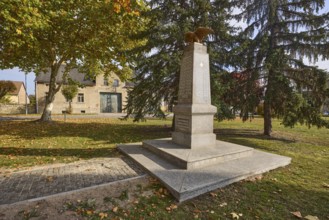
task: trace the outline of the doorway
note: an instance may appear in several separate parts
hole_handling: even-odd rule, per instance
[[[120,93],[100,93],[100,112],[103,113],[121,113],[122,111],[122,94]]]

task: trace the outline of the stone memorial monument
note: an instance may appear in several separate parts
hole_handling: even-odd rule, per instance
[[[180,74],[180,80],[178,96],[178,104],[174,107],[175,121],[175,129],[171,138],[144,141],[143,143],[127,144],[117,146],[121,151],[133,159],[161,181],[178,201],[183,201],[212,190],[260,173],[266,172],[275,168],[288,165],[291,160],[290,158],[258,151],[251,148],[226,142],[216,140],[216,136],[213,132],[213,117],[216,112],[216,107],[211,105],[209,62],[209,57],[206,46],[202,44],[202,41],[212,30],[208,28],[200,27],[194,32],[190,32],[186,33],[185,38],[188,44],[185,49],[181,63]]]

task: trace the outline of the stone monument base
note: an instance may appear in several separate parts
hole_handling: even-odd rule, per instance
[[[200,168],[212,165],[218,164],[218,163],[249,156],[252,154],[253,148],[246,147],[226,142],[220,141],[215,141],[215,146],[206,146],[202,148],[195,149],[185,148],[173,142],[170,137],[166,139],[149,140],[143,142],[143,147],[158,155],[158,156],[167,160],[171,163],[182,169],[191,169]]]
[[[193,150],[174,143],[170,138],[166,139],[150,140],[142,143],[124,144],[118,146],[119,150],[130,157],[146,169],[152,175],[159,179],[179,202],[189,199],[210,191],[258,174],[260,174],[290,164],[291,158],[263,152],[251,148],[222,141],[217,141],[216,146]]]

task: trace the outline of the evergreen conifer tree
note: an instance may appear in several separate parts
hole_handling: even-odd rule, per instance
[[[135,50],[141,52],[136,57],[136,75],[134,79],[134,87],[129,91],[128,100],[126,107],[127,117],[133,114],[135,121],[142,120],[146,114],[151,114],[160,117],[166,117],[161,107],[162,101],[166,101],[170,110],[177,101],[179,79],[180,63],[185,45],[184,38],[185,33],[189,31],[193,31],[199,26],[210,27],[214,30],[214,34],[210,37],[206,43],[208,45],[211,61],[211,74],[213,78],[222,71],[227,58],[227,48],[230,47],[230,39],[229,34],[231,30],[227,22],[229,4],[227,0],[203,1],[205,0],[172,0],[168,1],[164,0],[149,0],[150,10],[144,14],[150,21],[150,27],[139,37],[147,37],[148,41],[146,45]],[[221,90],[216,83],[211,84],[218,93]],[[218,98],[212,100],[218,103]]]
[[[320,126],[328,126],[328,123],[321,118],[320,110],[324,101],[329,96],[328,81],[328,72],[308,64],[304,60],[315,61],[321,58],[328,59],[329,55],[329,12],[320,14],[320,9],[324,7],[325,0],[312,0],[308,1],[298,0],[236,0],[236,7],[241,9],[241,13],[237,14],[237,19],[245,21],[247,25],[242,34],[245,40],[235,52],[237,53],[236,61],[241,67],[238,73],[240,80],[236,80],[235,92],[227,93],[226,96],[230,97],[230,104],[240,109],[244,120],[248,118],[258,104],[260,99],[263,99],[264,115],[264,135],[271,135],[272,127],[271,117],[276,116],[282,118],[284,126],[293,126],[297,123]]]

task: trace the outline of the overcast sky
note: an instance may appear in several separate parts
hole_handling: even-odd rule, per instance
[[[15,69],[0,70],[0,80],[5,80],[20,81],[25,82],[25,73],[18,70],[20,69],[17,68],[13,68]],[[28,94],[35,94],[35,84],[34,82],[35,78],[35,74],[33,73],[29,73],[26,78],[27,80],[27,86],[26,84]],[[316,65],[323,69],[327,69],[325,70],[329,71],[329,60],[324,60],[326,61],[320,61],[315,64]],[[323,11],[328,13],[329,9],[329,0],[326,0],[326,5]]]

